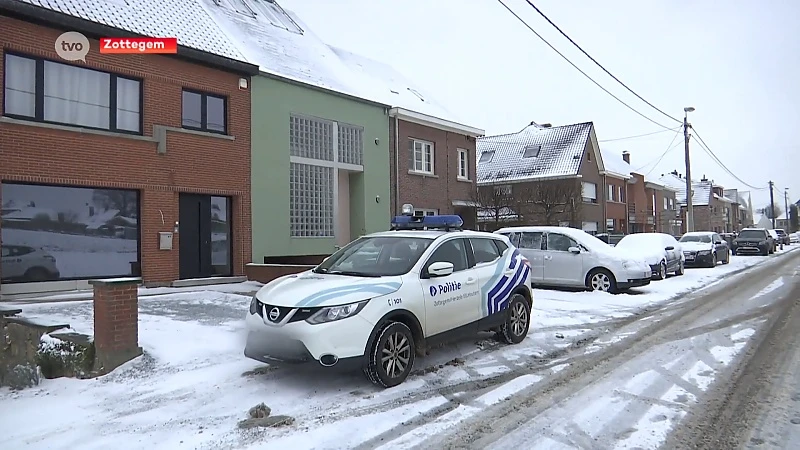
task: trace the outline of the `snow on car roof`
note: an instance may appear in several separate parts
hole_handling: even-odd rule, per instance
[[[619,243],[617,243],[616,247],[625,247],[629,245],[637,245],[643,242],[662,242],[665,236],[672,236],[662,233],[635,233],[627,235],[621,239]]]
[[[560,233],[571,237],[586,247],[590,250],[602,251],[613,248],[598,238],[580,229],[568,227],[550,226],[521,226],[517,227],[507,227],[496,230],[496,233],[525,232],[545,232]]]
[[[468,230],[458,231],[428,230],[400,230],[396,231],[387,231],[372,233],[363,237],[403,237],[412,238],[435,239],[445,235],[452,235],[457,234],[462,236],[485,237],[498,237],[494,233],[482,232]]]
[[[715,232],[707,231],[696,231],[694,232],[688,232],[683,235],[686,236],[691,236],[710,235],[714,233]]]

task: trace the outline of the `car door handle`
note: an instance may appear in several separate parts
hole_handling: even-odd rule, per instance
[[[477,281],[476,278],[474,278],[470,277],[469,279],[468,277],[465,283],[465,284],[470,285],[468,284],[473,284]]]

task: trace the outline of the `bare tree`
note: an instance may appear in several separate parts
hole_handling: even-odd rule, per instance
[[[574,179],[565,179],[563,180],[539,180],[526,183],[518,190],[520,194],[516,197],[520,202],[520,209],[522,214],[540,225],[557,225],[561,222],[568,222],[573,226],[578,226],[581,221],[582,191],[579,181]]]
[[[768,203],[763,209],[763,213],[768,219],[777,218],[781,218],[783,211],[781,207],[777,204],[773,204],[772,207]]]
[[[483,186],[478,186],[474,193],[474,201],[477,205],[478,218],[483,220],[490,228],[496,229],[501,227],[501,222],[504,226],[510,221],[516,221],[518,213],[516,209],[517,203],[514,197],[514,191],[511,185],[487,185]]]

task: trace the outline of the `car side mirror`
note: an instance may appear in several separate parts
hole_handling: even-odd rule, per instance
[[[676,248],[673,246],[668,246],[664,248],[666,249],[664,250],[669,251],[673,250]]]
[[[428,267],[427,272],[430,277],[442,277],[447,276],[452,274],[454,269],[454,264],[447,262],[434,262]]]
[[[581,251],[579,247],[574,247],[574,246],[568,248],[568,251],[574,254],[578,254],[582,252]]]

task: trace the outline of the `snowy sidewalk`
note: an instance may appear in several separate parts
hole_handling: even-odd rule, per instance
[[[146,355],[97,380],[47,379],[40,386],[19,392],[0,389],[0,418],[7,440],[23,448],[168,448],[350,448],[389,432],[403,422],[425,419],[421,414],[442,407],[461,392],[483,389],[487,379],[519,379],[515,373],[542,359],[552,359],[560,349],[651,306],[668,302],[677,295],[705,287],[725,276],[775,257],[733,257],[730,264],[712,269],[687,269],[686,275],[652,283],[630,294],[614,295],[600,293],[535,290],[534,319],[529,337],[518,346],[501,346],[488,335],[434,350],[429,357],[417,359],[416,374],[395,389],[377,390],[359,374],[343,375],[310,368],[269,368],[243,356],[244,319],[251,297],[227,292],[217,286],[145,296],[140,299],[140,343]],[[25,316],[69,323],[77,332],[92,333],[92,301],[22,305]],[[297,421],[289,427],[242,431],[235,428],[238,421],[245,418],[249,407],[264,401],[274,413],[293,416]],[[477,407],[502,400],[503,396],[538,380],[534,376],[470,402]],[[798,244],[783,251],[800,250]]]

